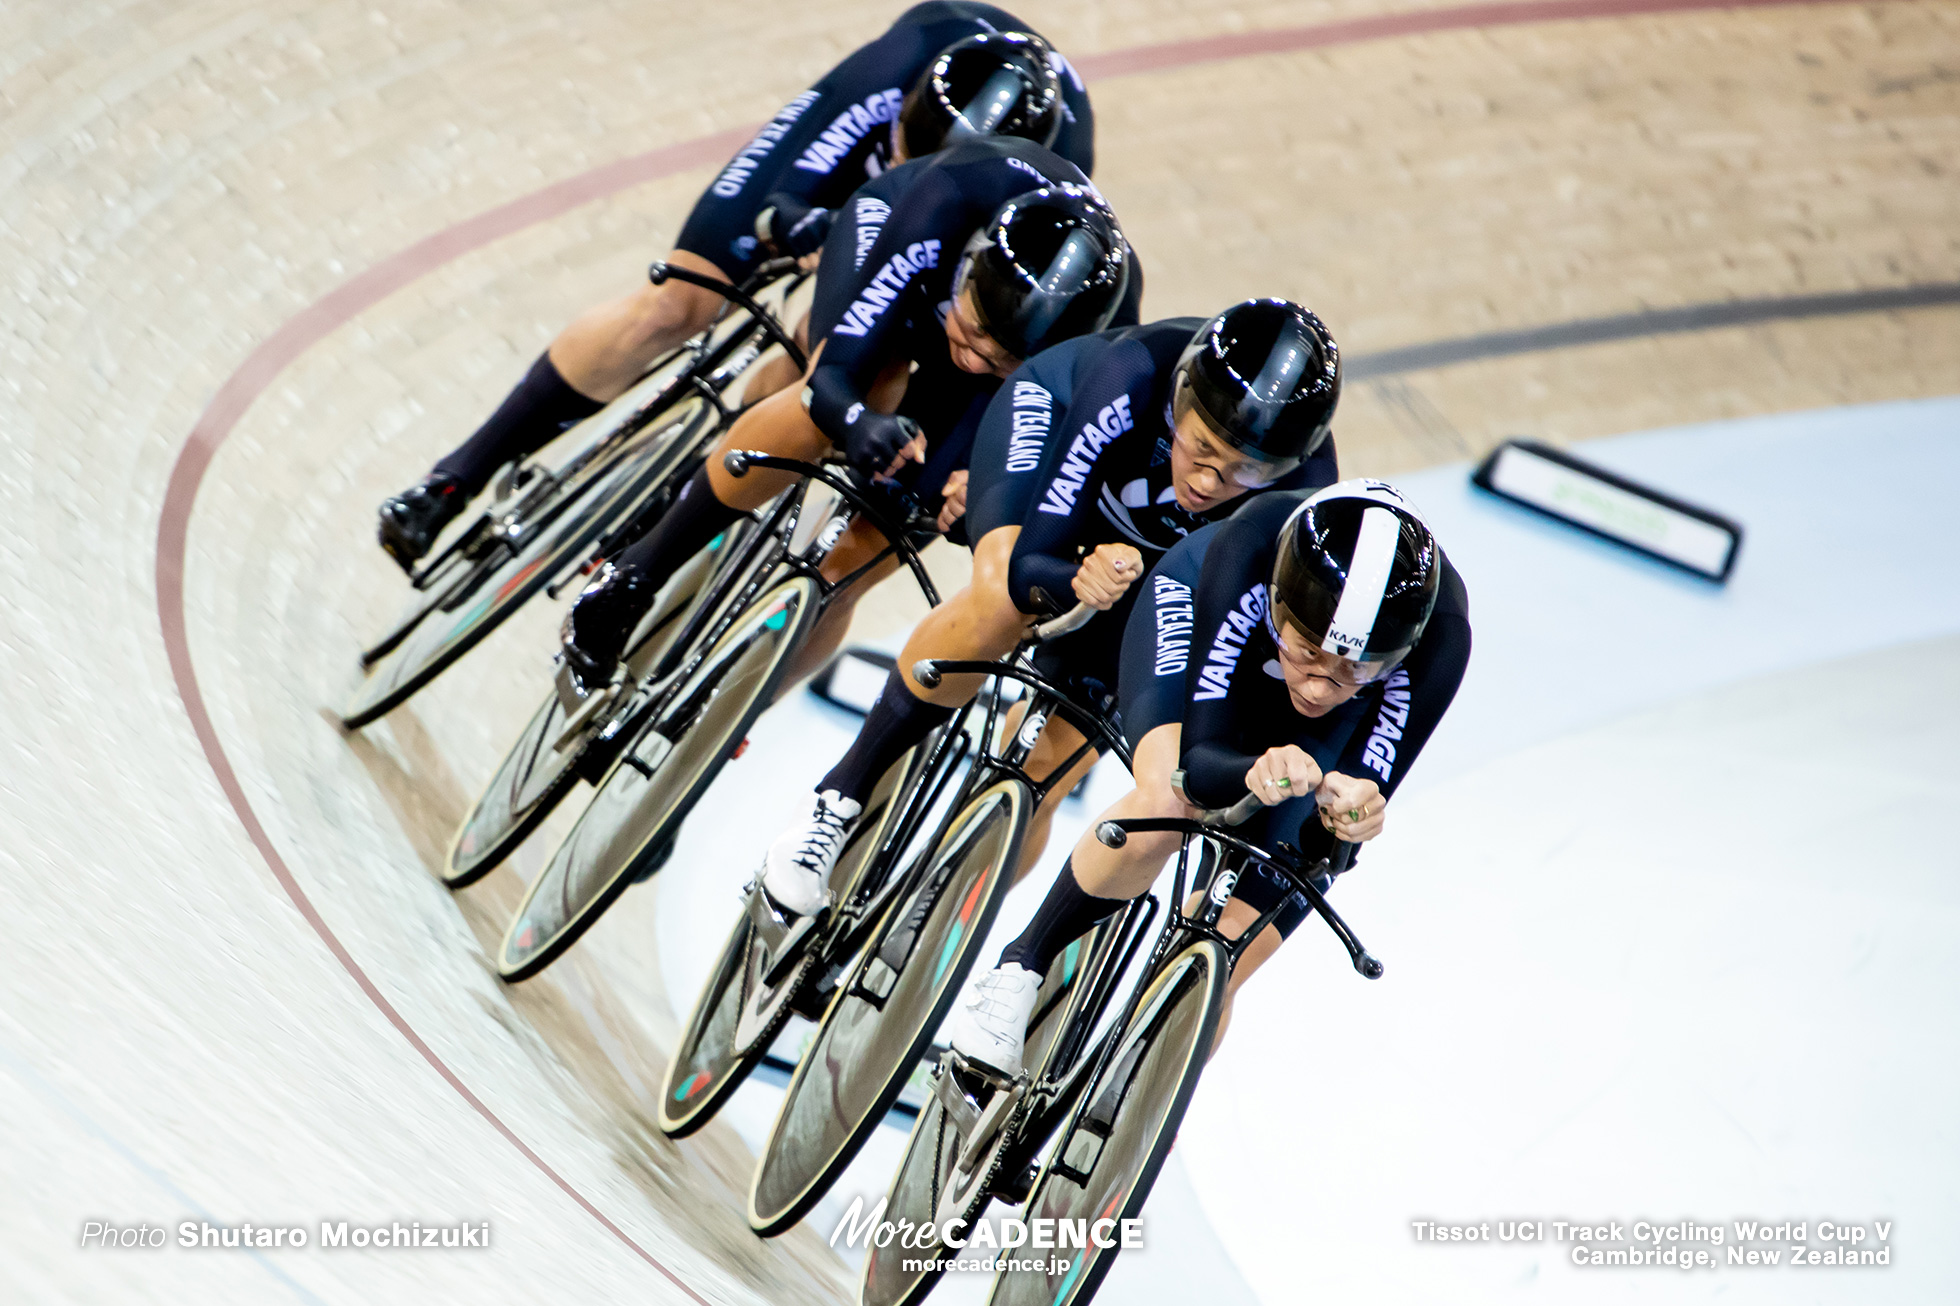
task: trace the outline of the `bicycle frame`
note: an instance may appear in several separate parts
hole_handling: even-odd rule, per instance
[[[554,471],[537,464],[512,466],[504,475],[505,499],[521,486],[525,495],[498,514],[486,511],[479,520],[418,569],[410,579],[414,589],[425,590],[457,554],[470,556],[490,543],[502,543],[514,551],[522,545],[524,536],[550,523],[566,505],[563,500],[535,521],[522,518],[523,510],[552,489],[574,479],[645,427],[652,417],[691,391],[708,400],[724,421],[731,415],[721,399],[722,391],[771,343],[782,346],[799,371],[808,363],[802,349],[754,296],[785,277],[791,278],[784,295],[792,294],[807,276],[797,271],[794,259],[765,262],[739,287],[657,262],[648,273],[655,285],[669,279],[685,281],[722,295],[727,302],[714,323],[696,337],[655,362],[640,379],[667,366],[684,353],[694,355],[683,371],[607,434]],[[750,313],[750,320],[716,343],[713,332],[736,307]],[[627,532],[623,527],[604,538],[597,552],[602,558]]]
[[[909,537],[912,522],[896,525],[880,506],[868,499],[852,481],[824,466],[738,451],[726,456],[731,472],[740,476],[752,465],[790,471],[804,478],[759,512],[764,526],[735,555],[718,566],[703,599],[695,604],[665,656],[642,685],[643,696],[612,718],[598,733],[594,743],[609,745],[650,728],[671,737],[691,720],[694,702],[683,694],[722,636],[765,591],[788,575],[809,576],[819,588],[819,602],[826,607],[837,594],[862,580],[879,562],[895,553],[909,566],[929,605],[940,601]],[[833,583],[822,575],[821,567],[854,518],[866,515],[887,539],[887,546],[865,564]],[[793,544],[814,481],[836,490],[842,502],[808,544],[798,551]],[[629,742],[620,755],[633,757]]]
[[[911,845],[969,751],[974,755],[951,809],[957,812],[969,797],[1007,777],[1015,778],[1027,787],[1037,808],[1068,772],[1099,743],[1129,767],[1132,759],[1127,741],[1104,719],[1075,702],[1021,661],[1032,640],[1005,661],[934,661],[920,663],[914,675],[930,689],[942,674],[977,674],[1020,682],[1031,690],[1020,724],[1005,745],[997,745],[1007,703],[998,692],[977,694],[945,728],[923,773],[925,778],[903,816],[872,856],[888,867]],[[848,961],[865,942],[864,935],[882,919],[890,902],[915,890],[932,852],[927,846],[898,873],[861,884],[859,894],[838,906],[838,925],[831,932],[825,963]],[[1086,740],[1041,781],[1030,775],[1024,766],[1047,722],[1059,712]],[[866,965],[853,992],[880,1010],[891,989],[874,987],[885,974]],[[967,727],[977,709],[983,713],[976,746]],[[895,976],[897,966],[887,962],[885,969]]]
[[[1012,1147],[1019,1163],[1032,1158],[1070,1115],[1087,1086],[1098,1082],[1152,980],[1166,963],[1196,939],[1211,938],[1225,950],[1229,975],[1246,951],[1286,906],[1285,897],[1262,914],[1235,939],[1226,937],[1217,925],[1244,866],[1256,861],[1281,873],[1340,938],[1356,970],[1368,979],[1379,978],[1383,969],[1326,901],[1324,891],[1345,868],[1354,845],[1340,844],[1332,858],[1322,858],[1311,873],[1301,870],[1290,856],[1270,854],[1220,829],[1222,811],[1198,819],[1144,818],[1102,822],[1096,835],[1106,846],[1121,847],[1130,833],[1166,832],[1182,834],[1171,890],[1172,907],[1159,930],[1146,963],[1116,1016],[1097,1042],[1092,1056],[1077,1055],[1108,1012],[1108,1005],[1159,905],[1154,894],[1145,894],[1125,906],[1118,946],[1107,951],[1095,972],[1085,978],[1082,998],[1059,1037],[1047,1064],[1062,1067],[1058,1074],[1045,1073],[1029,1087]],[[1201,841],[1201,856],[1211,864],[1195,911],[1184,910],[1193,840]],[[1074,1181],[1088,1179],[1057,1157],[1055,1163]]]

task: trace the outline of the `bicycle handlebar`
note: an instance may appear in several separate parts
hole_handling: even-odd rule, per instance
[[[744,288],[656,260],[649,267],[648,276],[651,283],[659,286],[669,280],[677,280],[715,293],[749,312],[771,339],[785,351],[800,373],[808,368],[808,360],[803,350],[770,312],[761,306]],[[796,269],[796,259],[778,259],[763,263],[744,285],[758,288]]]
[[[1348,951],[1354,969],[1367,979],[1378,979],[1384,971],[1382,963],[1366,950],[1352,931],[1328,903],[1308,875],[1283,858],[1276,857],[1232,835],[1210,820],[1181,818],[1141,818],[1102,822],[1095,828],[1098,841],[1115,850],[1125,846],[1129,833],[1170,833],[1203,835],[1279,871],[1324,919]],[[1333,857],[1320,862],[1334,876],[1343,871],[1354,846],[1340,843]],[[1231,808],[1204,812],[1204,817],[1223,817],[1224,823],[1237,824],[1230,817],[1258,800],[1250,794]]]
[[[1079,629],[1095,616],[1098,610],[1085,603],[1078,603],[1075,607],[1057,617],[1035,626],[1031,633],[1032,642],[1043,643]]]
[[[905,538],[912,528],[909,523],[893,523],[881,507],[874,503],[848,478],[833,473],[829,466],[773,456],[756,450],[731,450],[723,457],[723,466],[730,476],[740,479],[755,467],[778,470],[820,481],[837,492],[880,531],[915,576],[930,606],[939,606],[940,597],[913,548]],[[911,497],[899,491],[905,503],[912,508],[916,519],[925,517]]]
[[[1091,710],[1071,699],[1065,691],[1042,678],[1039,674],[1008,661],[922,659],[912,664],[912,678],[928,690],[937,688],[946,674],[970,674],[1014,680],[1053,698],[1064,715],[1087,736],[1097,736],[1129,766],[1131,760],[1127,742],[1113,725]]]

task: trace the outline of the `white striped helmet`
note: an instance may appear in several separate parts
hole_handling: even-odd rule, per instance
[[[1418,510],[1386,482],[1362,478],[1339,482],[1312,495],[1287,519],[1279,538],[1272,587],[1274,618],[1296,627],[1322,649],[1351,662],[1376,666],[1376,678],[1406,657],[1420,637],[1433,610],[1440,587],[1442,554]]]

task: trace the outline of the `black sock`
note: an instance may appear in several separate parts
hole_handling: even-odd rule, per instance
[[[616,568],[662,582],[744,513],[721,503],[715,496],[705,463],[687,482],[654,526],[640,539],[612,558]]]
[[[1092,927],[1124,906],[1128,900],[1096,897],[1083,890],[1076,880],[1071,857],[1063,865],[1061,873],[1024,931],[1002,951],[1000,965],[1013,963],[1032,973],[1044,976],[1058,954]]]
[[[434,472],[457,478],[467,498],[479,493],[499,466],[541,449],[571,424],[597,412],[605,405],[578,392],[559,373],[546,351],[491,416],[470,438],[435,465]]]
[[[818,792],[834,789],[842,796],[863,803],[882,776],[899,757],[954,715],[955,709],[940,706],[916,697],[906,686],[900,671],[895,668],[847,753],[817,786]]]

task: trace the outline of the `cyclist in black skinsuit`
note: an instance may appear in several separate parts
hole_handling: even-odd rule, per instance
[[[1038,670],[1093,700],[1111,698],[1134,580],[1189,532],[1230,512],[1248,491],[1324,486],[1337,478],[1328,425],[1339,394],[1338,350],[1316,317],[1285,301],[1253,299],[1209,320],[1177,319],[1086,336],[1044,351],[1017,370],[991,402],[981,426],[965,497],[965,532],[975,551],[974,581],[919,624],[849,752],[819,783],[810,815],[779,837],[767,855],[763,884],[780,907],[806,915],[820,906],[830,867],[871,787],[891,764],[972,696],[978,677],[948,677],[929,691],[910,677],[919,658],[992,659],[1009,653],[1034,621],[1080,602],[1101,610],[1083,628],[1043,645],[1034,656]],[[1044,776],[1084,742],[1068,723],[1052,718],[1028,766]],[[1039,857],[1054,805],[1074,783],[1070,776],[1055,785],[1024,840],[1023,868]]]
[[[823,245],[831,210],[861,185],[906,158],[923,157],[961,129],[945,91],[961,96],[982,90],[992,72],[1024,73],[1028,92],[989,129],[1039,140],[1088,175],[1093,167],[1094,117],[1080,75],[1018,18],[994,6],[960,0],[933,0],[907,10],[882,36],[861,48],[783,108],[723,169],[689,214],[668,263],[704,275],[740,283],[771,252],[810,256]],[[379,534],[384,549],[408,571],[502,464],[535,451],[627,390],[654,361],[709,325],[726,304],[719,294],[674,280],[588,309],[562,332],[482,428],[438,463],[424,481],[381,505]]]
[[[744,448],[813,462],[838,445],[862,472],[893,478],[920,496],[936,496],[950,471],[962,465],[985,402],[1022,357],[1048,344],[1136,317],[1142,277],[1111,213],[1078,169],[1044,147],[1014,137],[984,136],[949,146],[867,183],[844,205],[825,245],[811,317],[811,336],[818,342],[802,387],[780,392],[746,410],[648,534],[610,560],[567,615],[563,656],[582,693],[609,679],[628,635],[666,577],[743,513],[763,505],[793,478],[760,468],[737,480],[722,464],[725,451]],[[873,576],[832,601],[801,665],[828,655]],[[826,565],[840,576],[874,557],[884,539],[862,520],[834,549]]]
[[[1228,520],[1192,534],[1159,563],[1125,633],[1121,677],[1122,723],[1135,752],[1137,788],[1096,820],[1192,816],[1196,809],[1229,807],[1251,791],[1266,807],[1234,833],[1263,848],[1292,843],[1312,864],[1342,841],[1356,845],[1382,832],[1386,806],[1451,703],[1469,660],[1471,635],[1465,586],[1414,508],[1386,483],[1356,479],[1313,494],[1264,496]],[[1010,1075],[1019,1074],[1023,1034],[1042,975],[1066,945],[1148,887],[1177,844],[1177,835],[1133,834],[1120,851],[1107,848],[1085,835],[1026,930],[1001,953],[1001,965],[978,981],[948,1027],[948,1041],[962,1056]],[[1238,881],[1219,928],[1236,938],[1264,911],[1286,899],[1270,930],[1249,948],[1231,976],[1233,994],[1309,912],[1306,900],[1263,868]]]

